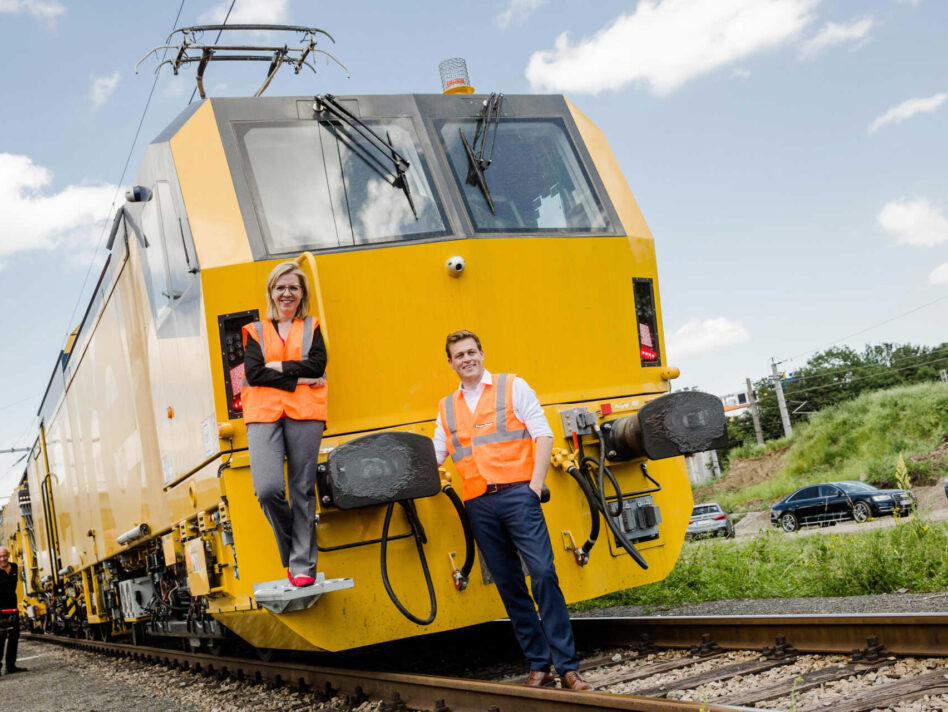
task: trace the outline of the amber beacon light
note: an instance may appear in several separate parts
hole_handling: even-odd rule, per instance
[[[451,58],[443,60],[439,64],[439,68],[442,84],[443,94],[474,94],[474,88],[470,85],[468,72],[466,62],[463,58]]]

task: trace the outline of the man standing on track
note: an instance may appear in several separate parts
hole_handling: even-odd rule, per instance
[[[0,611],[17,609],[16,587],[18,582],[18,568],[16,564],[11,562],[9,551],[5,546],[0,546]],[[19,635],[19,625],[17,620],[11,630],[0,630],[0,653],[3,653],[5,643],[4,674],[10,674],[26,670],[15,666]]]
[[[483,353],[479,338],[471,332],[461,330],[448,335],[445,345],[449,363],[461,380],[460,388],[441,400],[433,441],[440,465],[449,455],[463,479],[462,495],[478,548],[495,582],[531,672],[525,684],[532,687],[554,686],[556,678],[549,670],[553,664],[565,689],[590,690],[591,686],[580,678],[569,616],[554,567],[553,554],[540,500],[553,446],[553,434],[534,391],[516,374],[491,374],[483,368]],[[530,575],[532,595],[528,592],[518,553],[522,556]]]

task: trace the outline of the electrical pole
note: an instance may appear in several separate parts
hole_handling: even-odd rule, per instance
[[[777,365],[772,359],[772,371],[775,390],[778,402],[778,406],[783,426],[785,437],[789,438],[792,437],[792,429],[785,401],[781,381],[777,369]]]
[[[751,379],[746,378],[747,398],[750,405],[752,417],[757,443],[760,447],[764,445],[764,440],[759,415],[758,406],[752,386]]]

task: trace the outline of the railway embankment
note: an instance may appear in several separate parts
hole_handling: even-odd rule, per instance
[[[814,414],[808,423],[795,423],[793,440],[774,441],[761,448],[755,445],[745,445],[731,450],[728,471],[720,478],[694,491],[695,502],[716,501],[737,513],[764,511],[777,500],[803,486],[827,481],[858,480],[880,487],[899,487],[899,462],[903,461],[909,486],[919,490],[937,485],[948,473],[948,387],[940,381],[873,391]]]
[[[604,607],[613,615],[669,614],[682,615],[727,615],[748,614],[937,611],[948,610],[948,503],[942,481],[948,473],[948,389],[940,382],[876,391],[818,413],[795,431],[794,438],[765,447],[733,450],[728,472],[714,483],[695,491],[695,502],[716,501],[736,513],[735,539],[688,541],[675,568],[665,581],[617,593],[577,607],[577,611]],[[835,480],[863,480],[880,487],[910,486],[917,497],[918,513],[908,517],[882,517],[863,523],[839,522],[827,527],[805,527],[792,535],[770,526],[769,505],[801,486]]]

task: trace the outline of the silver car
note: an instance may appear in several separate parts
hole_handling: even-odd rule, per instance
[[[720,535],[729,538],[734,536],[734,527],[729,515],[718,503],[705,503],[694,506],[686,532],[686,538],[707,537]]]

